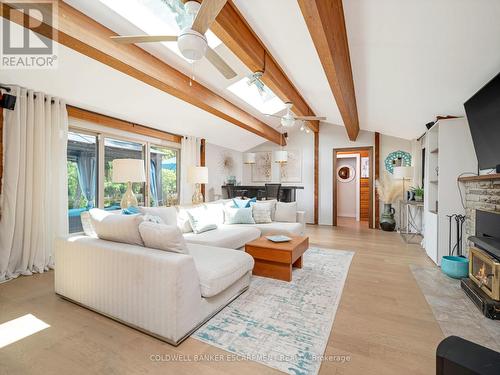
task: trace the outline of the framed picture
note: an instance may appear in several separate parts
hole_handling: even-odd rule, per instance
[[[252,182],[267,182],[271,181],[272,177],[272,151],[265,151],[263,152],[256,152],[256,162],[252,166]]]
[[[361,178],[367,178],[371,177],[369,175],[370,168],[369,167],[369,157],[362,157],[361,160],[360,165],[361,163]]]
[[[300,150],[288,150],[288,158],[287,162],[280,165],[281,182],[288,183],[295,182],[293,183],[298,183],[302,182],[302,156]]]

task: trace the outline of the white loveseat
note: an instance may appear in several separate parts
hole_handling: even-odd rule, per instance
[[[175,345],[179,344],[193,332],[248,288],[254,263],[253,258],[243,251],[234,251],[242,248],[248,242],[260,237],[263,233],[302,234],[304,229],[304,213],[297,213],[298,223],[284,223],[229,225],[219,224],[217,229],[198,234],[193,233],[182,219],[184,207],[148,209],[151,214],[159,214],[166,224],[178,225],[184,232],[189,254],[183,254],[99,239],[91,236],[79,235],[55,240],[55,292],[62,297]],[[210,207],[211,213],[220,214],[214,207]]]

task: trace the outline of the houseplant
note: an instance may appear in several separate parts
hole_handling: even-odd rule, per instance
[[[392,179],[385,173],[382,179],[376,181],[376,189],[380,199],[384,202],[384,210],[381,215],[380,224],[381,229],[385,231],[394,231],[396,224],[394,217],[395,210],[392,205],[398,198],[400,194],[401,190],[400,184],[399,184]]]
[[[414,194],[415,200],[416,201],[420,202],[423,201],[424,191],[423,187],[417,186],[416,187],[412,187],[411,190]]]

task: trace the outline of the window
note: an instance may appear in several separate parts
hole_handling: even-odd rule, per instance
[[[82,228],[80,217],[81,212],[85,211],[97,206],[97,136],[74,132],[68,132],[67,162],[68,184],[68,207],[69,229],[70,233],[81,232]]]
[[[120,203],[123,195],[127,189],[127,184],[123,183],[114,183],[112,178],[113,160],[116,159],[140,159],[144,160],[143,144],[126,141],[110,138],[106,138],[105,142],[104,159],[105,157],[104,172],[104,208],[109,210],[120,209]],[[145,198],[145,184],[134,182],[132,185],[132,189],[137,199],[140,206],[144,206]]]
[[[176,205],[178,201],[178,184],[179,182],[177,170],[178,164],[178,150],[171,149],[164,147],[152,145],[150,148],[150,206]]]
[[[227,89],[244,101],[264,114],[274,114],[285,109],[286,107],[285,103],[276,96],[273,91],[258,80],[250,80],[247,76],[229,86]]]
[[[83,232],[80,217],[81,213],[94,207],[98,207],[106,210],[119,210],[122,197],[127,188],[126,184],[114,183],[112,178],[113,160],[118,159],[139,159],[144,161],[147,183],[133,183],[132,188],[140,206],[169,206],[178,203],[179,185],[179,150],[165,145],[160,140],[153,144],[147,141],[137,140],[137,135],[131,135],[130,139],[102,133],[95,131],[87,131],[85,126],[85,130],[71,128],[68,134],[67,163],[68,183],[68,205],[69,233]],[[145,190],[148,185],[149,191]]]

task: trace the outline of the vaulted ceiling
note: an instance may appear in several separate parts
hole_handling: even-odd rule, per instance
[[[409,139],[417,137],[425,131],[424,124],[440,114],[464,115],[463,102],[500,70],[500,2],[492,0],[442,0],[438,1],[406,0],[344,0],[343,3],[359,118],[360,128]],[[317,116],[327,116],[324,126],[344,124],[321,62],[297,0],[232,0],[236,7]],[[155,104],[145,116],[151,126],[163,128],[170,115],[175,117],[187,133],[199,131],[219,144],[243,151],[266,140],[235,126],[233,131],[223,131],[232,124],[186,103],[179,104],[179,100],[157,90],[120,75],[110,75],[132,90],[134,86],[147,98],[150,94]],[[194,75],[199,82],[261,121],[275,128],[279,126],[279,120],[267,117],[231,92],[228,87],[252,72],[223,43],[215,48],[239,76],[228,81],[205,60],[195,63],[194,68],[164,44],[140,44],[142,48],[187,75]],[[98,0],[67,0],[64,1],[117,33],[122,35],[144,33],[142,29]],[[135,107],[93,101],[80,97],[81,105],[109,114],[120,112],[124,119],[138,122],[140,116]],[[113,82],[90,75],[86,83],[97,91],[108,90],[111,95]],[[83,56],[64,50],[64,55],[78,67],[88,63]],[[65,70],[54,72],[52,86],[64,86]],[[181,122],[174,113],[183,114],[185,121]],[[212,125],[219,128],[210,136]],[[107,82],[109,87],[103,87],[102,82]],[[35,75],[30,73],[23,77]]]

